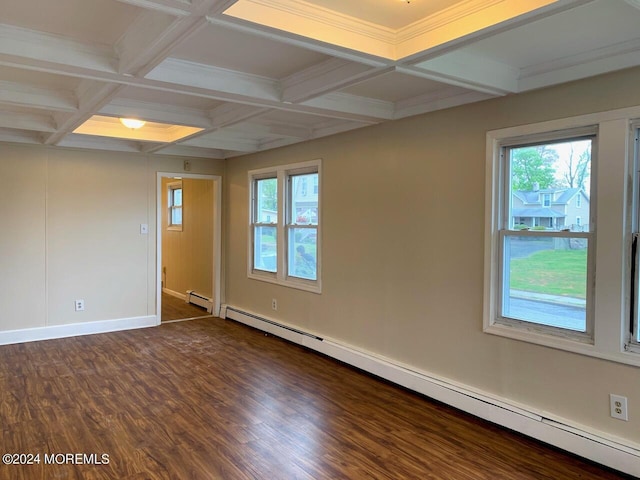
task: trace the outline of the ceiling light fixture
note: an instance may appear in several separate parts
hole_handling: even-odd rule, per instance
[[[141,120],[129,118],[119,118],[120,122],[126,127],[134,130],[140,128],[145,125],[146,122]]]

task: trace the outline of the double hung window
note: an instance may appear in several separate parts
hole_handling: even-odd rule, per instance
[[[320,160],[251,171],[249,173],[251,235],[250,234],[248,277],[320,293],[320,192],[318,187],[320,183]]]
[[[495,186],[497,197],[493,241],[494,262],[493,315],[491,324],[544,335],[558,336],[586,343],[592,343],[593,328],[595,273],[594,265],[595,239],[595,199],[593,194],[595,154],[597,140],[596,127],[577,130],[500,139],[495,148],[497,176],[500,180]],[[576,211],[576,200],[582,196],[581,211]]]
[[[182,181],[172,182],[168,184],[168,230],[174,230],[181,231],[183,226],[183,196]]]

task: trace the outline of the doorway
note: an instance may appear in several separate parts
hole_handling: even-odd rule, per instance
[[[157,323],[182,320],[208,316],[218,316],[220,309],[221,241],[221,176],[179,173],[157,172],[157,260],[156,264],[157,280]]]

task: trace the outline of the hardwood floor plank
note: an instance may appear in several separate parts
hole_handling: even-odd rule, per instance
[[[305,349],[230,321],[213,318],[169,324],[153,328],[0,347],[0,417],[2,428],[2,453],[65,453],[109,454],[108,465],[0,465],[0,479],[167,479],[282,480],[367,479],[386,480],[421,479],[490,480],[591,479],[614,480],[628,477],[559,451],[370,376]]]
[[[161,319],[162,322],[205,317],[211,316],[206,309],[193,304],[187,303],[183,300],[168,294],[162,292]]]

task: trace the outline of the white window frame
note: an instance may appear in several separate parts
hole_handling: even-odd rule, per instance
[[[631,226],[630,275],[631,279],[629,301],[630,305],[629,310],[629,320],[626,331],[627,337],[626,349],[631,352],[640,353],[640,341],[638,341],[638,334],[640,327],[640,321],[639,317],[640,309],[640,120],[636,120],[631,123],[631,130],[630,141],[633,146],[631,149],[631,159],[630,163],[631,167],[633,186],[631,190],[631,194],[630,203],[633,207]]]
[[[631,228],[632,212],[632,184],[629,180],[633,173],[631,124],[633,119],[640,118],[639,106],[502,129],[488,132],[486,146],[485,229],[485,259],[483,329],[485,333],[545,346],[640,367],[640,350],[629,345],[630,317],[631,264],[630,259],[632,232]],[[598,129],[596,160],[591,172],[596,180],[590,195],[594,200],[593,213],[597,221],[597,242],[594,246],[595,280],[597,287],[593,292],[592,336],[586,342],[582,339],[550,334],[537,329],[519,328],[497,321],[500,268],[500,216],[503,211],[503,181],[500,153],[502,142],[519,138],[534,139],[537,134],[546,142],[553,132],[565,132],[560,136],[565,139],[567,131],[594,127]]]
[[[183,185],[182,181],[177,181],[173,182],[169,182],[167,185],[168,215],[167,226],[167,230],[172,231],[183,231],[184,217],[184,192]],[[179,188],[182,192],[182,202],[180,206],[176,207],[174,204],[174,196],[173,192]],[[182,220],[180,224],[173,224],[173,210],[177,208],[181,210],[181,218]]]
[[[322,289],[322,256],[321,239],[322,217],[321,198],[322,186],[321,159],[248,171],[249,199],[249,221],[247,274],[249,278],[316,293],[321,293]],[[289,221],[292,198],[290,180],[292,176],[298,175],[317,172],[319,185],[318,192],[318,212],[317,225],[312,226],[316,231],[316,257],[317,261],[316,280],[312,280],[291,276],[288,272],[288,238],[290,230],[301,226]],[[276,227],[276,243],[277,259],[276,272],[269,272],[253,268],[254,260],[254,242],[255,226],[254,217],[256,205],[255,200],[255,180],[264,178],[277,178],[277,223],[271,225]]]
[[[577,208],[581,208],[582,206],[582,192],[580,189],[576,197],[576,202],[575,207]]]
[[[497,289],[495,290],[497,309],[493,320],[494,324],[541,335],[554,336],[569,340],[588,344],[593,342],[593,310],[595,275],[594,255],[596,243],[595,197],[592,206],[590,222],[591,232],[537,231],[518,231],[513,228],[513,220],[510,215],[511,195],[510,159],[507,153],[513,148],[538,144],[557,143],[591,137],[593,150],[591,165],[594,172],[597,167],[597,128],[591,127],[578,129],[571,129],[564,131],[534,134],[502,139],[497,144],[499,160],[500,177],[504,180],[497,187],[499,196],[504,199],[497,219],[499,223],[498,238],[499,243],[498,247],[499,255],[496,260],[499,264]],[[588,240],[586,292],[586,330],[582,332],[542,324],[532,321],[519,320],[502,315],[502,302],[505,279],[507,275],[503,247],[509,237],[514,238],[536,237],[547,238],[582,238]],[[595,188],[595,174],[591,174],[592,184]],[[545,195],[551,194],[542,194],[542,205],[544,206]]]

